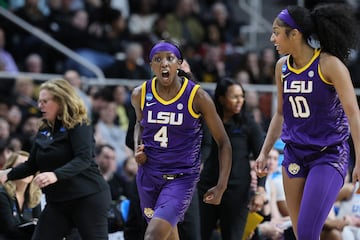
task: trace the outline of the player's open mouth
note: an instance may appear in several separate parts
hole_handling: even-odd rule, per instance
[[[164,78],[168,78],[169,76],[169,71],[162,71],[162,77]]]

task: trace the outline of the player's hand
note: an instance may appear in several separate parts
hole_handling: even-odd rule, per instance
[[[224,190],[219,190],[221,189],[217,186],[211,188],[204,194],[203,199],[204,202],[209,204],[218,205],[220,204],[221,200]]]
[[[35,176],[34,180],[33,178],[34,183],[38,185],[41,188],[43,188],[49,185],[54,183],[58,180],[54,172],[44,172]]]
[[[139,145],[135,151],[134,157],[135,157],[136,162],[140,165],[144,164],[146,162],[147,158],[147,157],[144,151],[144,144],[140,144],[142,145]]]
[[[257,176],[261,178],[267,175],[268,174],[267,163],[267,157],[265,155],[261,154],[260,154],[256,160],[255,163],[255,169]]]
[[[360,182],[360,165],[358,160],[356,158],[356,163],[354,168],[353,171],[352,178],[352,182],[355,183],[358,181]]]

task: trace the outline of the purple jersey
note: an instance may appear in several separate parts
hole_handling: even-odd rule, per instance
[[[325,79],[321,72],[319,64],[320,54],[320,50],[314,50],[314,55],[308,64],[300,69],[294,69],[291,65],[289,56],[282,67],[283,97],[283,111],[284,121],[281,139],[286,143],[292,143],[300,145],[311,145],[321,147],[337,144],[347,140],[349,136],[349,128],[347,118],[345,114],[336,91],[333,85]]]
[[[187,173],[198,173],[200,164],[200,149],[202,134],[200,119],[200,114],[195,113],[192,106],[195,94],[200,86],[185,78],[181,87],[178,93],[173,99],[167,100],[162,99],[156,92],[155,84],[156,78],[142,83],[141,104],[143,118],[140,123],[143,128],[142,139],[147,157],[147,162],[141,166],[156,173],[168,174]]]

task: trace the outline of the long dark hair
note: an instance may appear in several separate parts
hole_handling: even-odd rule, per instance
[[[223,118],[224,114],[224,108],[222,104],[220,102],[220,97],[223,96],[224,98],[230,86],[236,85],[240,86],[245,96],[245,91],[242,85],[231,78],[225,77],[218,82],[215,89],[214,96],[214,101],[216,109],[217,112],[221,119]],[[245,123],[246,121],[246,116],[245,118],[246,112],[246,107],[245,103],[244,103],[240,112],[239,113],[234,115],[233,118],[237,123]]]
[[[307,41],[311,35],[315,37],[320,41],[322,51],[327,52],[339,58],[342,62],[346,62],[349,56],[351,49],[357,48],[359,34],[358,33],[358,25],[354,13],[349,5],[340,3],[333,3],[329,4],[319,4],[311,11],[306,8],[298,6],[291,6],[287,7],[289,13],[301,30],[304,40]],[[289,34],[291,28],[278,19],[277,18],[279,26],[285,26],[289,27],[287,34]]]

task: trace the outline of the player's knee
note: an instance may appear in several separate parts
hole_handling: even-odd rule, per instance
[[[164,220],[160,219],[152,219],[149,224],[147,228],[145,233],[144,240],[157,240],[168,239],[172,234],[172,228],[170,224]]]
[[[320,232],[316,229],[308,225],[307,226],[299,224],[298,226],[297,233],[297,239],[300,240],[319,240],[319,238]]]

